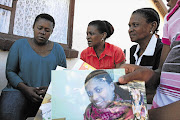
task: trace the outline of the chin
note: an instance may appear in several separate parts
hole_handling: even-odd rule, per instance
[[[131,42],[136,42],[136,40],[131,39]]]
[[[90,44],[88,44],[88,47],[92,47],[92,45]]]

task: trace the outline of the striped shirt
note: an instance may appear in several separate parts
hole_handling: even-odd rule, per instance
[[[165,24],[163,29],[164,31],[162,41],[165,44],[170,45],[171,50],[170,51],[163,65],[161,75],[159,88],[158,86],[156,94],[154,97],[153,102],[153,107],[151,108],[156,108],[164,106],[180,100],[180,34],[179,36],[180,30],[180,7],[179,9],[180,4],[180,0],[178,0],[175,7],[167,14],[166,19],[167,20]]]

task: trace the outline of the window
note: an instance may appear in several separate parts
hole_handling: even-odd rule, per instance
[[[1,0],[0,5],[0,48],[4,50],[9,50],[14,41],[20,38],[25,37],[30,38],[28,37],[33,37],[33,31],[32,26],[35,18],[38,14],[43,13],[47,13],[53,16],[55,20],[55,26],[54,31],[50,38],[50,40],[60,43],[63,47],[65,51],[67,59],[68,58],[74,58],[78,56],[78,51],[71,49],[72,47],[72,38],[74,10],[74,8],[75,0]]]

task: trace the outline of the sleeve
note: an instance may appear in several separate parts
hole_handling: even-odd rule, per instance
[[[162,42],[163,44],[170,45],[171,43],[170,38],[169,40],[168,29],[167,18],[167,14],[164,19],[163,33]]]
[[[154,70],[158,69],[160,61],[161,54],[163,46],[163,44],[160,39],[159,41],[158,39],[157,44],[155,50],[155,54],[154,52],[155,58],[155,62],[152,69]]]
[[[115,64],[117,64],[125,60],[125,55],[121,48],[117,47],[116,48],[115,53],[114,58],[115,56]]]
[[[135,59],[134,54],[136,50],[137,45],[133,45],[130,49],[130,64],[135,64]]]
[[[12,46],[10,49],[7,59],[6,68],[6,77],[9,83],[15,88],[16,88],[19,83],[22,82],[24,81],[18,76],[19,68],[19,55],[20,57],[19,52],[19,46],[20,48],[19,43],[19,41],[16,41]]]
[[[86,61],[86,51],[87,53],[86,49],[81,52],[80,59],[84,61],[85,63]]]
[[[57,54],[58,58],[58,64],[57,62],[58,65],[63,67],[66,68],[67,68],[66,60],[66,56],[63,48],[60,44],[57,43],[58,49],[57,50],[58,56]]]

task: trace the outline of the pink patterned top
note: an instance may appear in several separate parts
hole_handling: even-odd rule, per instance
[[[105,120],[112,120],[120,118],[124,118],[124,120],[128,119],[132,119],[134,116],[132,111],[131,104],[127,102],[123,101],[123,99],[118,96],[116,96],[115,102],[112,102],[107,108],[101,109],[96,108],[92,103],[88,105],[84,114],[84,120],[94,120],[98,119]]]

